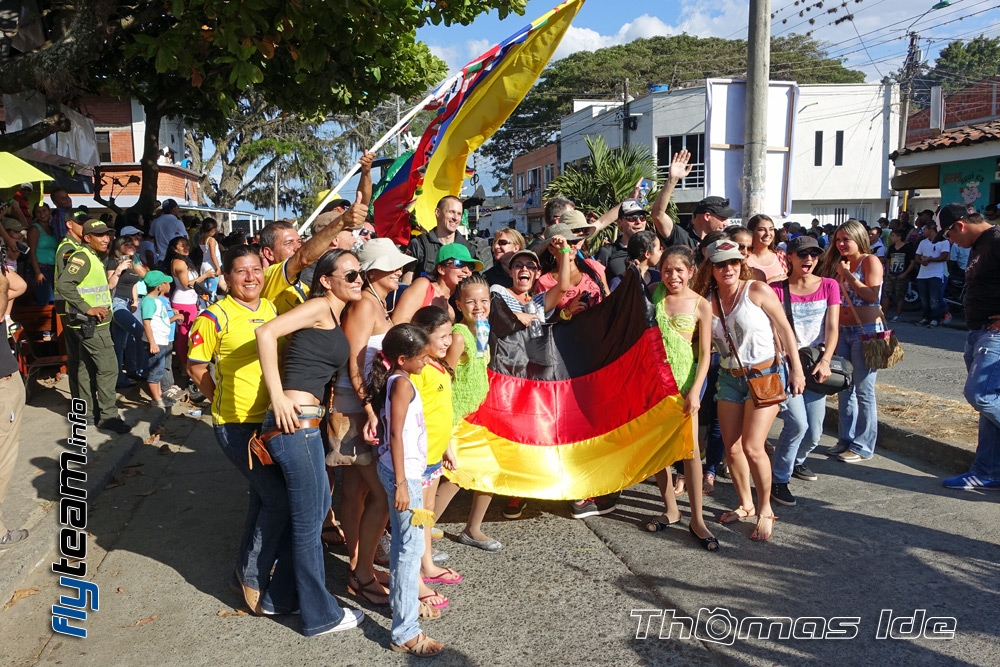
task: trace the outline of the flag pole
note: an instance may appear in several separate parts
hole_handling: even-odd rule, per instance
[[[374,144],[367,152],[375,153],[385,144],[397,134],[429,103],[442,91],[449,87],[462,76],[462,69],[454,75],[440,84],[420,102],[405,115]],[[337,194],[345,186],[347,182],[360,169],[360,162],[357,162],[342,179],[338,185],[327,193],[323,200],[299,227],[298,232],[302,234],[309,230],[313,222],[322,210]]]

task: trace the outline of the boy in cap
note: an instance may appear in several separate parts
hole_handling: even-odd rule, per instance
[[[156,406],[164,409],[174,402],[170,399],[163,399],[161,381],[164,376],[171,350],[171,332],[173,323],[183,320],[183,314],[174,314],[165,306],[163,297],[168,293],[173,279],[159,270],[148,271],[143,279],[147,287],[147,294],[141,299],[141,316],[143,323],[144,337],[149,346],[150,355],[147,370],[148,391]]]

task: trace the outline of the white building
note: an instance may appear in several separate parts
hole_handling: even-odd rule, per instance
[[[824,224],[837,224],[852,216],[872,222],[889,211],[891,166],[888,156],[898,144],[899,112],[897,87],[874,84],[807,84],[799,86],[791,176],[792,208],[788,218],[807,225],[814,216]],[[691,211],[691,205],[706,196],[704,163],[705,147],[706,87],[693,88],[653,92],[630,102],[629,114],[632,121],[628,141],[649,145],[659,168],[665,169],[674,153],[685,148],[692,153],[693,173],[675,189],[674,198],[683,213]],[[602,135],[613,149],[623,144],[623,117],[621,101],[574,101],[574,112],[561,120],[561,158],[564,167],[588,156],[585,136]]]

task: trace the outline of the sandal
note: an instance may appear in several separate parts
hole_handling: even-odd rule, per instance
[[[450,603],[448,598],[432,590],[430,594],[422,597],[418,597],[418,600],[423,603],[427,604],[440,610],[446,608]],[[436,603],[428,601],[432,598],[440,598],[441,601]]]
[[[442,615],[442,611],[426,602],[421,601],[419,604],[418,618],[422,620],[434,620],[439,619]]]
[[[405,653],[417,657],[432,657],[440,654],[444,649],[444,645],[428,637],[422,632],[416,637],[416,641],[411,645],[398,645],[390,643],[391,650],[395,652]]]
[[[324,546],[328,548],[346,544],[346,539],[341,529],[338,525],[337,525],[323,527],[321,534],[321,540]]]
[[[649,532],[657,532],[665,530],[670,526],[680,522],[680,517],[674,521],[669,521],[665,513],[660,516],[650,520],[645,525],[645,529]]]
[[[772,514],[768,516],[760,515],[758,518],[756,526],[750,537],[751,540],[764,542],[770,540],[772,536],[774,523],[779,518]],[[761,527],[761,522],[766,521],[771,520],[771,530],[767,532],[766,536],[762,536]]]
[[[675,496],[685,495],[686,490],[685,478],[683,474],[678,474],[675,479],[675,483],[673,489]]]
[[[703,495],[713,495],[715,488],[715,481],[716,475],[710,472],[704,473],[703,486]]]
[[[741,505],[734,510],[726,512],[719,518],[719,521],[724,524],[730,524],[738,522],[744,519],[752,518],[756,516],[756,511],[754,507],[746,508]]]
[[[706,537],[704,538],[699,536],[689,524],[689,531],[700,543],[704,549],[710,552],[718,551],[720,547],[718,539],[713,536]]]
[[[425,584],[430,584],[434,583],[441,584],[457,584],[462,582],[464,577],[460,574],[449,568],[444,568],[441,573],[433,577],[425,577],[422,579]]]
[[[362,599],[375,606],[387,606],[389,603],[389,596],[383,592],[384,590],[375,577],[366,583],[361,583],[357,576],[353,572],[349,572],[347,589],[349,594]],[[376,585],[379,592],[375,592],[370,589],[371,585]]]

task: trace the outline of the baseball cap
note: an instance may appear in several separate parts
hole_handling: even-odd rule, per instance
[[[630,215],[643,214],[648,216],[649,212],[635,199],[628,199],[621,203],[619,211],[619,217],[622,218]]]
[[[703,199],[697,203],[694,212],[694,216],[705,212],[709,212],[719,217],[727,219],[737,215],[737,211],[730,207],[730,199],[716,196],[711,196]]]
[[[956,203],[952,203],[941,208],[938,214],[938,218],[941,230],[944,231],[952,227],[957,221],[966,219],[970,214],[976,213],[975,209],[963,204]]]
[[[442,246],[438,251],[435,263],[437,265],[450,260],[455,260],[474,265],[474,271],[481,271],[483,267],[483,263],[472,257],[467,247],[458,243],[450,243]]]
[[[164,283],[172,283],[173,281],[172,277],[168,276],[160,270],[152,270],[147,272],[143,279],[145,283],[148,287],[156,287]]]
[[[108,227],[103,221],[95,219],[88,219],[83,224],[83,228],[82,235],[102,235],[108,233],[113,233],[114,230]]]
[[[177,208],[178,205],[176,201],[172,199],[167,199],[162,203],[161,208],[164,212]]]
[[[535,262],[536,266],[541,266],[541,263],[537,254],[530,250],[520,250],[512,255],[509,262],[509,266],[513,266],[516,259],[520,257],[525,258],[529,258]]]
[[[737,243],[728,239],[722,239],[710,245],[708,249],[708,261],[715,263],[734,259],[743,261],[744,257]]]
[[[119,236],[124,236],[139,235],[143,233],[137,228],[133,226],[126,226],[121,229]]]
[[[817,239],[811,236],[804,234],[788,241],[786,250],[788,254],[793,254],[803,250],[812,249],[821,249]]]

